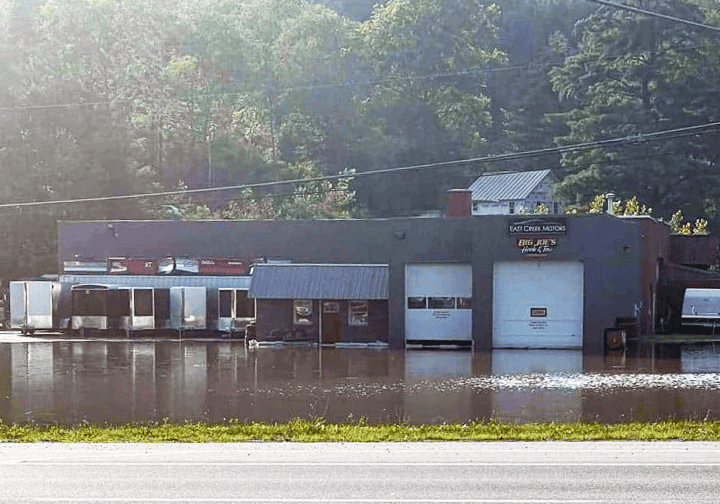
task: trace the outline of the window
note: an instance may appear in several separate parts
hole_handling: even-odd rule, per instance
[[[426,297],[408,297],[407,302],[407,309],[426,309]]]
[[[134,315],[139,317],[142,316],[154,316],[153,301],[153,293],[152,289],[134,289]]]
[[[131,316],[130,288],[122,288],[122,289],[102,291],[106,302],[106,315],[110,317],[127,316]]]
[[[323,302],[323,313],[339,313],[340,311],[340,306],[339,302],[330,301],[327,301]]]
[[[228,290],[219,290],[219,317],[227,318],[232,317],[231,306],[232,308],[232,291]]]
[[[509,209],[509,214],[514,214],[515,212],[515,202],[511,201],[510,203],[509,201],[508,211]]]
[[[106,314],[105,312],[106,304],[105,305],[107,291],[103,290],[89,289],[83,290],[73,290],[72,293],[73,315],[80,316],[102,316]]]
[[[553,213],[556,214],[557,214],[559,210],[559,206],[557,202],[553,202]]]
[[[368,301],[350,301],[348,305],[348,321],[351,326],[368,326]]]
[[[455,308],[455,297],[428,297],[428,309],[451,309]]]
[[[310,325],[313,323],[311,319],[312,315],[312,300],[294,300],[293,305],[293,320],[294,324],[299,325]]]
[[[236,300],[236,305],[235,318],[251,318],[255,316],[255,309],[254,300],[248,297],[248,291],[244,290],[235,290]]]
[[[460,309],[471,309],[472,307],[472,298],[470,297],[458,297],[457,300],[457,308]]]

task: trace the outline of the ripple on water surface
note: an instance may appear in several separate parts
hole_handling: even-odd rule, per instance
[[[97,342],[41,342],[0,345],[0,421],[72,422],[179,421],[190,419],[217,422],[230,418],[252,421],[283,421],[298,417],[323,417],[333,422],[362,417],[374,422],[399,421],[432,423],[493,418],[514,421],[595,420],[599,421],[638,420],[665,418],[713,418],[720,409],[720,356],[714,347],[690,347],[672,363],[609,358],[592,361],[576,351],[497,351],[491,354],[473,354],[467,351],[426,350],[399,352],[377,349],[262,348],[252,352],[239,342]]]

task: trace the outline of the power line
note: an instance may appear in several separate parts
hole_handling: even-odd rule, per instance
[[[641,14],[664,19],[692,26],[698,28],[705,29],[717,32],[720,32],[720,28],[702,23],[699,23],[683,19],[646,10],[621,4],[611,2],[604,0],[588,0],[588,1],[615,8]]]
[[[557,147],[449,161],[373,170],[357,173],[345,173],[314,177],[209,188],[176,190],[161,192],[62,200],[10,203],[0,204],[0,208],[12,208],[19,209],[29,207],[84,203],[130,200],[196,194],[277,186],[300,183],[306,183],[380,175],[480,163],[499,162],[555,154],[574,152],[600,147],[608,147],[679,138],[713,132],[713,129],[720,128],[720,121],[706,124],[616,138]]]
[[[613,165],[624,164],[644,160],[661,158],[673,156],[686,156],[686,152],[682,151],[670,151],[672,152],[659,153],[633,157],[615,158],[605,163]],[[298,194],[295,192],[271,192],[273,193],[259,194],[253,197],[255,203],[259,204],[266,199],[290,199]],[[335,193],[342,193],[341,189],[333,188],[326,190],[317,189],[303,192],[302,196],[320,196]],[[562,165],[562,169],[579,168],[587,167],[599,163],[596,161],[591,161],[580,163]],[[182,205],[193,202],[169,202],[166,206],[175,206]],[[0,217],[9,217],[14,215],[10,209],[7,211],[0,213]],[[678,135],[670,138],[681,138],[688,135]],[[42,210],[41,208],[35,207],[30,212]],[[194,202],[199,205],[203,203],[203,200]],[[308,179],[301,179],[304,181]]]
[[[0,112],[6,112],[24,110],[56,109],[77,107],[81,107],[105,105],[120,103],[130,103],[132,100],[109,100],[105,101],[85,102],[76,102],[45,105],[28,105],[20,107],[6,107],[0,108]]]

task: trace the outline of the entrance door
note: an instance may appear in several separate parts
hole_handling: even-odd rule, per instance
[[[493,297],[493,348],[583,348],[584,265],[579,262],[539,261],[530,262],[509,262],[495,263],[494,268]]]
[[[340,341],[341,337],[341,332],[340,303],[337,301],[322,301],[322,318],[321,343],[336,343]]]

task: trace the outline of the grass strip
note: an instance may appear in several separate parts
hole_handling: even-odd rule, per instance
[[[482,421],[463,424],[413,425],[405,423],[369,424],[363,421],[351,423],[329,423],[321,419],[307,420],[298,419],[285,423],[246,423],[231,421],[221,424],[211,424],[190,422],[175,424],[169,422],[115,425],[111,424],[54,425],[42,426],[31,424],[0,424],[0,442],[66,442],[97,443],[124,442],[154,443],[177,442],[247,442],[256,441],[279,442],[408,442],[431,441],[551,441],[626,440],[650,441],[655,440],[720,441],[720,423],[696,420],[614,423],[528,423],[516,424],[493,421]]]

